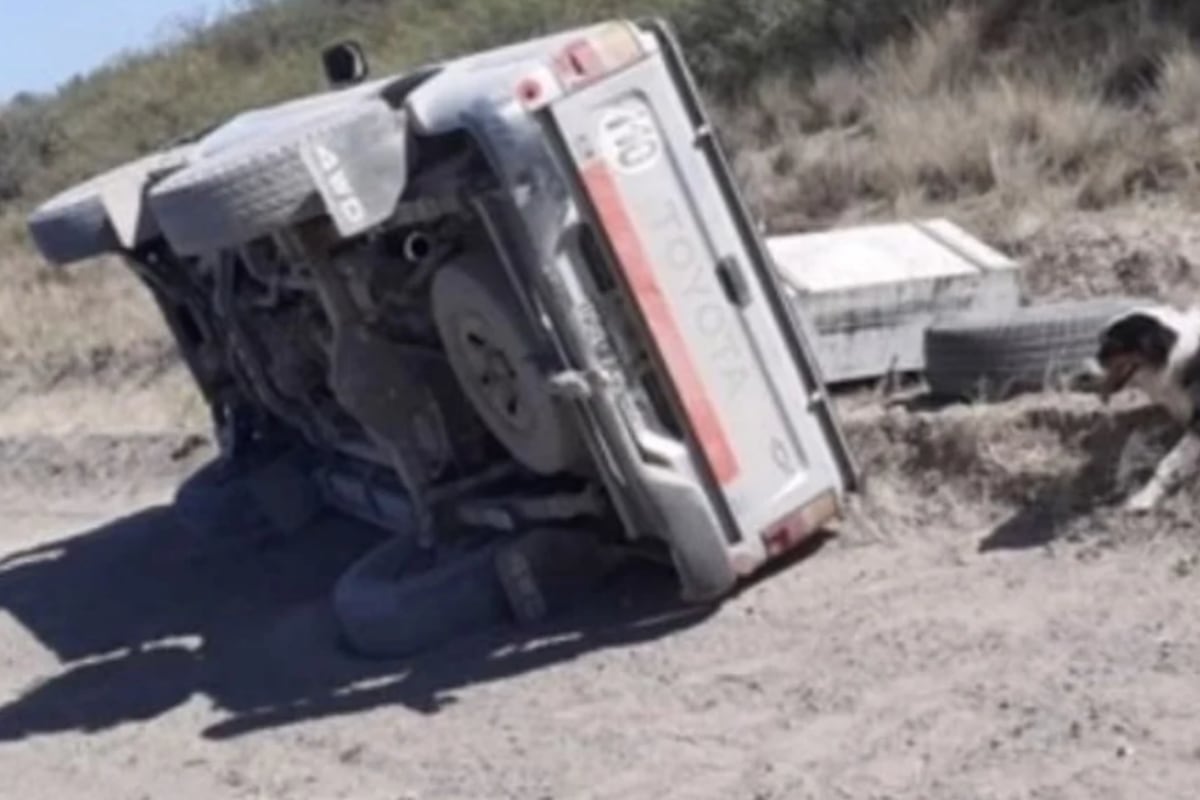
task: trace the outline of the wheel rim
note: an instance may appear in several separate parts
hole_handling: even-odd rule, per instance
[[[565,408],[551,394],[537,361],[537,341],[522,310],[503,277],[492,264],[469,256],[440,267],[430,291],[434,321],[459,387],[491,434],[504,446],[517,462],[539,474],[552,474],[574,469],[582,463],[580,441]]]
[[[498,421],[517,433],[528,433],[533,427],[531,403],[523,396],[521,380],[511,354],[495,343],[486,321],[477,314],[460,314],[457,319],[458,337],[462,345],[462,353],[469,366],[473,383],[479,396]]]

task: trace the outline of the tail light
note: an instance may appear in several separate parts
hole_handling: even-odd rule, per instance
[[[827,522],[838,515],[839,508],[836,496],[833,491],[827,491],[764,530],[761,536],[769,558],[775,558],[798,546],[813,536]]]
[[[535,69],[521,79],[515,87],[516,98],[524,108],[531,111],[541,107],[559,97],[563,92],[589,83],[632,63],[642,57],[646,51],[636,27],[630,23],[614,22],[597,28],[587,35],[572,41],[555,54],[547,66]]]
[[[641,57],[643,49],[635,27],[628,23],[618,22],[604,25],[592,33],[565,46],[554,59],[554,70],[564,85],[570,87],[591,81],[629,64]]]

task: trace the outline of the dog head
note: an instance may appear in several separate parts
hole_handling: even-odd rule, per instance
[[[1160,373],[1166,368],[1179,336],[1173,325],[1155,309],[1139,309],[1124,314],[1111,321],[1102,331],[1096,360],[1102,372],[1100,392],[1105,400],[1139,378]]]

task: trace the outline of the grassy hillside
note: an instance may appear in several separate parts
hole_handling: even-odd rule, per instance
[[[1004,233],[1014,216],[1071,209],[1090,211],[1170,193],[1194,201],[1200,144],[1200,57],[1194,43],[1200,4],[999,0],[991,3],[957,3],[949,11],[921,20],[910,38],[889,40],[862,60],[833,60],[808,80],[768,75],[758,80],[737,112],[727,117],[748,182],[757,187],[767,216],[783,228],[823,224],[846,213],[871,215],[905,213],[927,206],[948,207],[997,236]]]
[[[112,354],[143,353],[148,364],[161,363],[162,332],[133,283],[118,270],[82,269],[62,275],[43,272],[24,244],[19,221],[30,205],[76,180],[220,120],[240,108],[319,89],[316,53],[329,40],[352,35],[365,42],[379,73],[607,16],[659,13],[675,22],[757,209],[773,229],[797,229],[918,213],[949,213],[994,239],[1010,242],[1059,215],[1165,202],[1190,208],[1200,197],[1200,50],[1200,4],[1190,0],[745,0],[443,0],[437,4],[397,0],[247,0],[237,14],[208,24],[186,24],[156,49],[125,56],[43,98],[19,98],[0,115],[0,275],[0,358],[24,385],[42,386],[113,363]]]
[[[378,71],[385,72],[613,15],[663,14],[678,24],[701,80],[713,93],[729,95],[769,72],[803,73],[895,34],[909,11],[947,4],[925,0],[765,0],[734,4],[709,0],[448,0],[436,4],[385,0],[246,0],[237,14],[209,23],[179,23],[177,34],[156,49],[127,56],[61,88],[55,96],[41,100],[22,98],[0,122],[0,204],[24,204],[106,165],[117,163],[244,108],[321,88],[315,58],[320,46],[337,37],[352,36],[365,41]]]
[[[717,104],[729,110],[727,130],[736,148],[763,151],[789,146],[771,169],[786,176],[793,161],[803,168],[812,134],[849,127],[872,145],[864,175],[815,177],[891,201],[913,188],[944,196],[985,193],[1003,183],[1008,165],[984,165],[983,150],[1021,150],[1021,165],[1061,172],[1064,164],[1025,163],[1061,159],[1072,165],[1071,153],[1027,152],[1069,144],[1111,152],[1116,128],[1141,141],[1148,127],[1191,123],[1197,58],[1188,34],[1200,29],[1200,5],[1186,0],[753,0],[737,4],[711,0],[451,0],[433,4],[378,0],[245,0],[239,13],[208,23],[179,23],[178,33],[153,50],[127,55],[43,98],[19,97],[0,117],[0,213],[18,211],[71,182],[218,121],[242,108],[320,89],[315,56],[321,45],[342,35],[364,39],[379,71],[389,71],[611,15],[664,14],[677,25],[700,81]],[[1103,204],[1112,186],[1095,186],[1085,204]],[[938,133],[933,139],[906,129],[915,120]],[[943,164],[931,166],[924,150],[941,151]],[[1057,117],[1051,131],[1043,123],[1045,114]],[[811,211],[814,200],[798,198]]]

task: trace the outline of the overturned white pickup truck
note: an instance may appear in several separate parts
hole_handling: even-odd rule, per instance
[[[223,456],[180,490],[179,513],[210,528],[240,529],[253,513],[283,527],[304,524],[321,506],[334,505],[397,533],[350,571],[334,595],[349,640],[363,651],[405,653],[511,611],[536,617],[545,601],[545,575],[593,574],[612,549],[658,554],[677,570],[686,599],[710,602],[814,533],[841,510],[855,473],[810,352],[744,206],[676,43],[663,23],[617,20],[367,82],[361,52],[347,44],[325,54],[335,90],[243,114],[199,138],[106,173],[45,203],[28,222],[46,258],[62,264],[104,253],[121,253],[154,294],[212,410]]]

